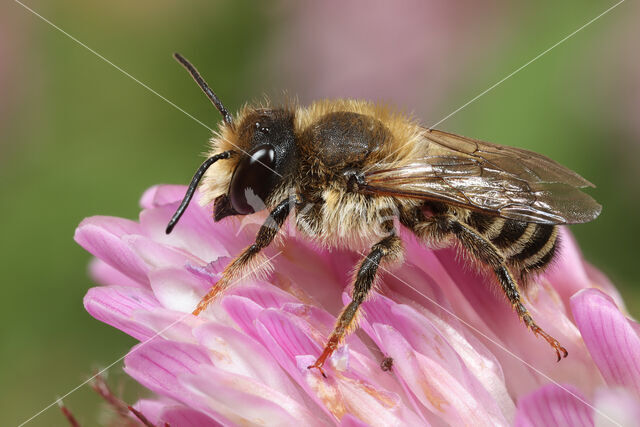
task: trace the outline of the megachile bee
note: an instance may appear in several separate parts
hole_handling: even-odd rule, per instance
[[[222,115],[219,131],[212,137],[209,157],[198,169],[181,204],[169,222],[166,232],[170,233],[185,210],[202,178],[202,203],[214,202],[213,217],[216,222],[228,216],[247,215],[266,208],[271,214],[258,232],[255,243],[249,246],[226,267],[220,279],[202,299],[193,312],[197,316],[255,261],[260,252],[273,241],[282,225],[293,211],[296,229],[327,247],[365,245],[371,249],[360,263],[353,285],[351,302],[343,309],[322,353],[311,367],[321,370],[325,362],[356,324],[358,309],[372,288],[380,262],[400,261],[404,247],[396,231],[395,218],[422,241],[436,248],[456,243],[480,267],[491,272],[520,318],[533,333],[544,338],[556,352],[558,360],[568,355],[565,348],[536,324],[523,303],[519,283],[525,285],[531,274],[539,272],[549,265],[558,249],[558,225],[589,222],[599,215],[602,207],[592,198],[578,189],[593,185],[574,172],[546,157],[527,150],[484,142],[420,126],[411,119],[384,106],[356,100],[318,101],[307,107],[246,107],[233,117],[191,64],[178,53],[174,57],[185,67]]]

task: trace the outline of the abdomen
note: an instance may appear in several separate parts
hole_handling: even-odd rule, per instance
[[[477,212],[470,212],[466,222],[494,244],[504,256],[507,264],[520,274],[523,279],[533,273],[541,271],[553,260],[559,243],[557,226],[552,225],[531,223],[492,216]]]

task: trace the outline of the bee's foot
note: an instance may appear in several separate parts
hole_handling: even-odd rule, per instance
[[[556,339],[549,335],[543,330],[535,324],[532,326],[532,330],[535,335],[543,337],[555,351],[557,356],[558,363],[562,358],[566,358],[568,356],[568,352]]]
[[[321,373],[324,378],[328,378],[323,369],[322,368],[322,367],[324,363],[319,360],[317,360],[314,364],[307,366],[307,369],[311,369],[316,368]]]

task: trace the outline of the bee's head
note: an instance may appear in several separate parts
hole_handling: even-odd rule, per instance
[[[201,179],[209,167],[219,160],[228,159],[228,166],[233,170],[231,175],[227,174],[228,186],[226,192],[215,199],[214,208],[214,220],[218,221],[227,216],[236,215],[245,215],[260,211],[274,203],[280,202],[271,200],[282,186],[283,178],[290,170],[295,161],[296,153],[294,130],[294,112],[284,109],[246,109],[235,124],[231,115],[197,71],[184,57],[177,53],[173,56],[188,70],[194,79],[221,114],[223,119],[222,132],[228,149],[223,148],[203,163],[195,174],[181,204],[170,221],[166,231],[170,233],[188,205]]]
[[[280,200],[271,201],[272,197],[293,165],[296,154],[296,150],[293,119],[294,115],[291,111],[283,109],[255,109],[247,112],[235,129],[237,145],[236,152],[237,162],[232,174],[226,194],[220,196],[215,200],[214,217],[216,221],[231,215],[247,215],[261,210]]]

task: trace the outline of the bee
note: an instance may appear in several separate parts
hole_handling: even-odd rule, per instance
[[[306,107],[244,107],[234,118],[193,66],[180,54],[173,55],[185,67],[222,116],[218,132],[212,137],[209,157],[196,172],[182,201],[165,230],[170,233],[187,207],[201,181],[202,204],[213,203],[213,220],[219,221],[226,217],[248,215],[261,210],[269,210],[269,216],[258,232],[255,241],[225,267],[220,279],[202,299],[192,313],[197,316],[236,279],[256,263],[262,250],[272,243],[286,219],[292,215],[297,231],[327,247],[368,247],[368,252],[358,266],[352,285],[351,302],[343,308],[321,354],[309,368],[316,368],[324,375],[323,364],[356,326],[359,307],[371,292],[380,264],[402,261],[403,246],[396,227],[398,222],[427,245],[436,248],[456,244],[479,268],[490,272],[525,326],[550,344],[559,361],[569,353],[559,342],[538,326],[523,303],[521,289],[531,276],[549,265],[558,249],[558,225],[589,222],[599,215],[602,206],[579,189],[593,185],[576,173],[542,155],[522,149],[485,142],[421,126],[413,120],[384,106],[357,100],[317,101]]]

